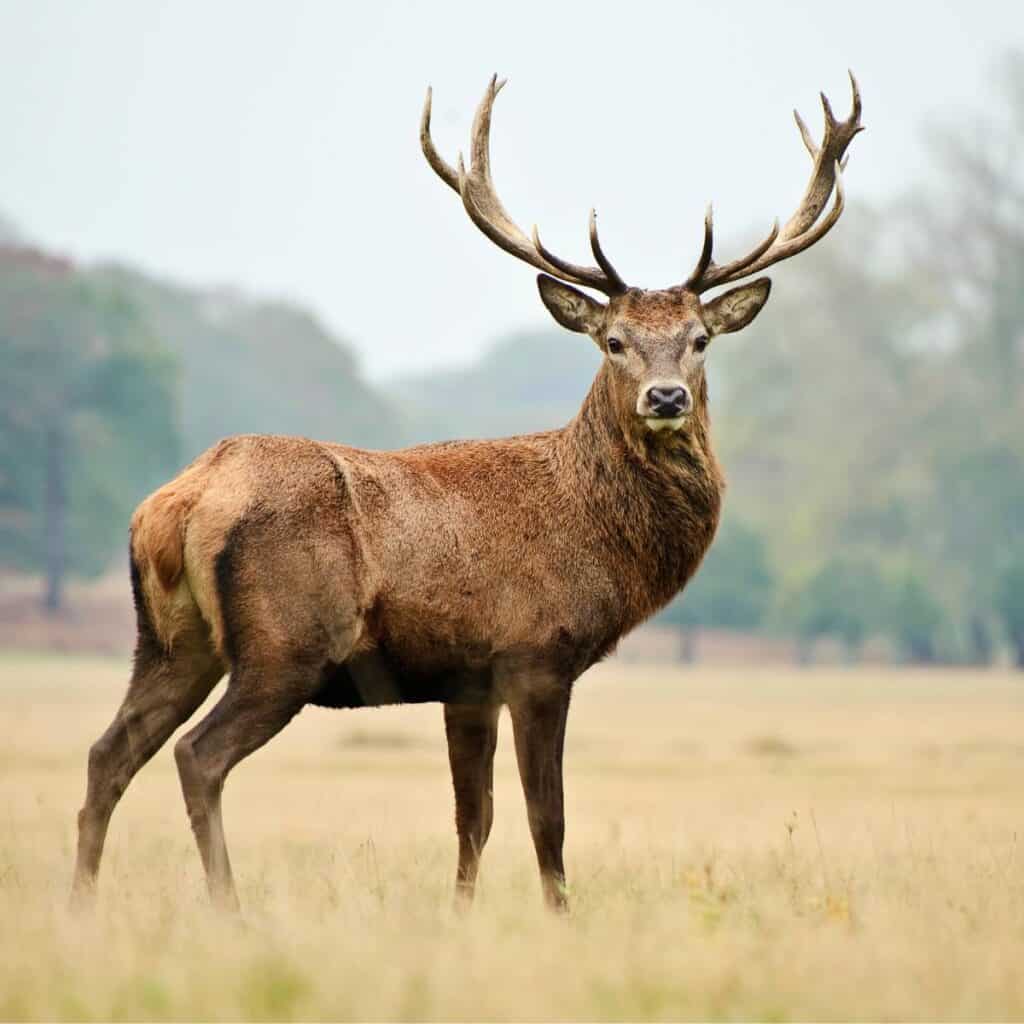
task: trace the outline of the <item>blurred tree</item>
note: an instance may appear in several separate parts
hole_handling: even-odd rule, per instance
[[[67,262],[26,246],[0,244],[0,564],[45,575],[45,607],[59,608],[66,575],[96,575],[122,546],[133,506],[191,457],[225,435],[243,432],[288,433],[383,447],[399,445],[407,436],[400,414],[362,380],[353,356],[303,310],[279,303],[258,302],[227,292],[202,292],[179,288],[121,268],[77,269]]]
[[[879,608],[884,614],[884,627],[908,661],[931,664],[939,659],[943,630],[947,623],[944,610],[919,575],[908,572],[888,582],[886,593],[880,595]]]
[[[858,657],[863,643],[867,636],[880,626],[880,604],[884,600],[886,587],[881,573],[869,563],[836,556],[826,561],[795,593],[786,612],[800,639],[808,644],[822,637],[831,636],[843,642],[851,659]]]
[[[1018,554],[1015,560],[1005,567],[998,576],[995,588],[995,606],[1005,628],[1015,663],[1019,667],[1024,669],[1024,554]]]
[[[926,482],[919,454],[900,443],[915,412],[909,396],[922,356],[904,343],[913,326],[928,316],[928,298],[917,284],[885,261],[885,218],[862,207],[852,207],[835,233],[816,249],[815,258],[779,270],[782,279],[766,311],[744,337],[715,339],[709,355],[714,423],[730,478],[730,500],[742,506],[742,516],[758,525],[774,540],[775,561],[792,580],[806,575],[828,550],[903,545],[914,536],[911,507]]]
[[[1020,518],[1024,502],[1024,392],[1024,113],[1024,50],[1008,52],[996,66],[994,98],[966,122],[958,121],[933,130],[929,139],[938,183],[933,189],[919,189],[909,209],[910,255],[929,276],[932,288],[943,297],[944,314],[936,332],[942,343],[934,371],[920,392],[923,398],[919,422],[930,443],[921,449],[932,480],[921,507],[928,509],[927,561],[942,565],[947,593],[966,623],[967,648],[974,658],[991,655],[990,621],[998,617],[1006,625],[1002,576],[1008,552],[1019,550]]]
[[[60,607],[67,574],[94,575],[103,570],[124,538],[132,506],[178,465],[180,448],[176,418],[177,369],[173,360],[150,335],[134,307],[118,291],[100,287],[66,263],[32,250],[0,250],[0,563],[29,571],[41,571],[45,576],[44,606],[53,612]]]
[[[835,565],[871,564],[882,579],[897,577],[910,565],[914,581],[891,587],[889,632],[908,657],[960,656],[991,658],[997,575],[1018,540],[1024,497],[1024,215],[1024,53],[1006,56],[997,75],[998,97],[965,127],[961,119],[931,134],[935,184],[919,183],[901,208],[874,211],[854,207],[811,259],[779,269],[779,287],[766,312],[741,340],[716,339],[709,359],[715,424],[730,477],[732,506],[771,539],[771,553],[784,589],[794,593],[821,570],[815,587],[839,590]],[[803,630],[826,626],[856,643],[859,618],[815,612],[804,599]]]

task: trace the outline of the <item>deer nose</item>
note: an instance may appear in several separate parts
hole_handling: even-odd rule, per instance
[[[646,392],[646,399],[652,416],[663,418],[676,418],[688,412],[691,405],[691,397],[688,389],[682,386],[653,386]]]

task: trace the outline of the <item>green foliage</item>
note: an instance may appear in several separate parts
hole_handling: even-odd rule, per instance
[[[856,654],[867,635],[879,624],[879,598],[885,586],[877,569],[869,564],[836,556],[820,567],[798,591],[789,610],[789,615],[798,635],[805,641],[812,641],[824,636],[832,636],[841,640],[852,654]]]
[[[30,571],[47,571],[56,601],[64,572],[91,576],[103,570],[126,537],[128,518],[136,502],[176,467],[180,458],[176,403],[178,384],[176,363],[152,335],[127,296],[41,254],[8,252],[0,265],[0,564]]]
[[[920,576],[909,572],[889,581],[878,605],[885,613],[884,628],[907,660],[925,663],[936,661],[940,657],[943,635],[948,629],[948,621],[944,610]]]
[[[912,570],[886,571],[869,561],[835,554],[791,591],[789,597],[781,602],[780,619],[784,627],[790,629],[808,645],[825,636],[842,642],[851,656],[857,656],[865,640],[872,636],[886,636],[905,659],[917,662],[934,662],[948,651],[942,644],[948,633],[948,619],[944,609],[920,575]]]

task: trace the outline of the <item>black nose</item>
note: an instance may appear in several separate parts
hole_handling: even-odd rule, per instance
[[[661,418],[675,418],[688,411],[690,404],[690,396],[686,387],[678,386],[667,387],[653,386],[646,393],[647,403],[652,415]]]

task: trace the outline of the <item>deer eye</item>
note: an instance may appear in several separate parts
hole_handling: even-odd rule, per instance
[[[621,354],[624,350],[623,342],[617,338],[612,337],[607,340],[607,349],[610,354]]]
[[[694,351],[698,353],[703,353],[707,346],[709,340],[706,335],[701,335],[695,339],[693,343]]]

